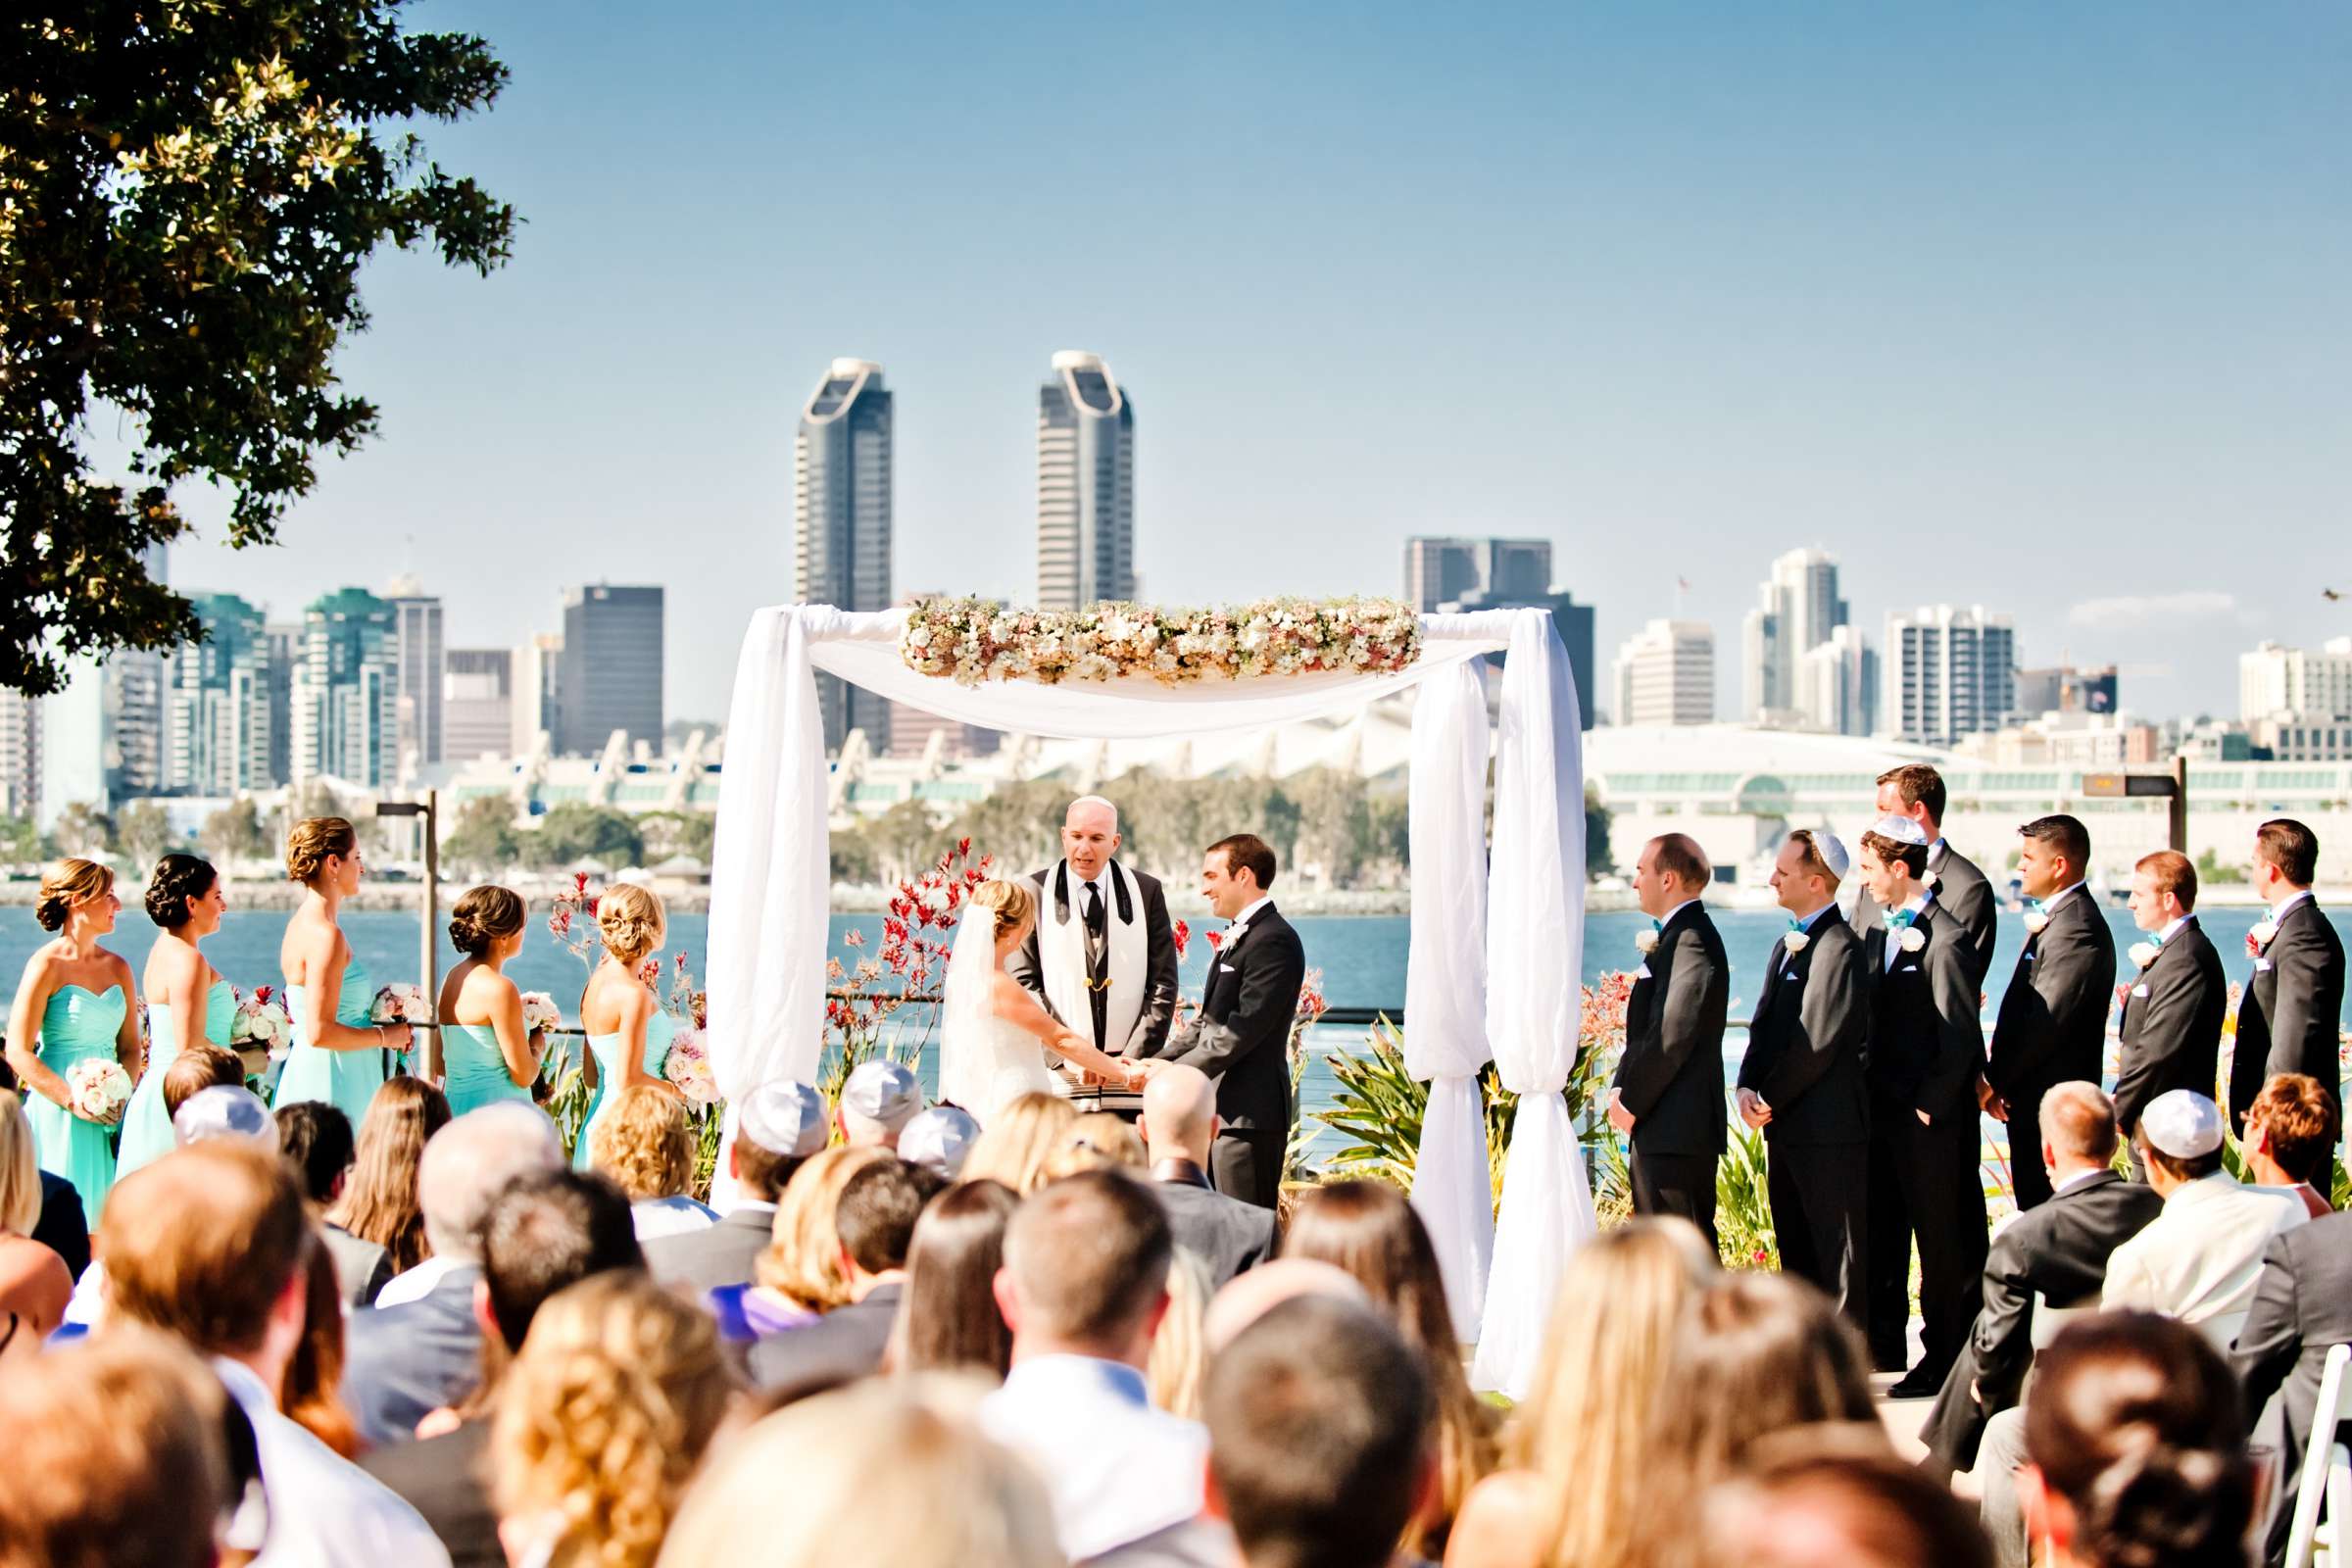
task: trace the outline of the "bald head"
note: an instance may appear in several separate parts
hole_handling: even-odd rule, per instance
[[[479,1230],[494,1198],[516,1176],[562,1166],[563,1153],[553,1121],[532,1104],[508,1101],[478,1109],[448,1122],[427,1144],[419,1165],[418,1197],[428,1240],[436,1255],[473,1262],[479,1255]]]
[[[1098,796],[1086,796],[1073,801],[1067,808],[1061,836],[1063,854],[1072,870],[1088,882],[1096,879],[1119,849],[1118,811],[1113,804]]]
[[[1142,1123],[1152,1160],[1183,1156],[1205,1169],[1217,1126],[1214,1083],[1199,1068],[1178,1064],[1155,1071],[1144,1090]]]
[[[1216,1293],[1203,1318],[1203,1339],[1210,1351],[1218,1350],[1279,1303],[1303,1297],[1333,1299],[1368,1308],[1370,1300],[1358,1280],[1331,1263],[1298,1257],[1279,1257],[1243,1272]]]

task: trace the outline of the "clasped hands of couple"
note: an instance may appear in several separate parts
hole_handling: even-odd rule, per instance
[[[1064,1071],[1074,1075],[1073,1081],[1080,1088],[1113,1088],[1134,1091],[1142,1089],[1156,1072],[1164,1069],[1168,1063],[1155,1059],[1143,1058],[1128,1060],[1121,1058],[1122,1072],[1115,1075],[1064,1062]]]

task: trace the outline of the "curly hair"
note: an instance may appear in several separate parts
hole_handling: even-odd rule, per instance
[[[102,863],[76,858],[59,858],[45,869],[36,898],[34,917],[43,930],[55,932],[63,929],[74,905],[104,896],[114,886],[114,873]]]
[[[285,860],[289,879],[309,885],[314,882],[329,857],[349,857],[357,847],[356,831],[350,821],[337,815],[305,818],[296,824],[288,836]]]
[[[598,899],[597,921],[605,947],[614,958],[633,969],[661,946],[665,934],[665,911],[661,900],[651,890],[624,882],[610,888]]]
[[[567,1568],[650,1568],[726,1407],[731,1384],[714,1322],[709,1314],[633,1269],[604,1271],[562,1291],[541,1306],[503,1385],[490,1441],[494,1497],[503,1517],[551,1513],[563,1523],[550,1562]]]
[[[189,902],[207,895],[219,880],[215,867],[202,858],[177,852],[163,856],[156,864],[144,896],[144,907],[153,924],[168,931],[177,929],[191,920]]]
[[[852,1176],[870,1165],[892,1157],[889,1151],[872,1146],[837,1146],[812,1156],[787,1183],[771,1227],[771,1245],[755,1260],[756,1283],[810,1310],[823,1313],[850,1301],[850,1291],[839,1261],[841,1243],[836,1219],[840,1196]]]
[[[500,885],[482,885],[468,890],[454,906],[447,929],[451,942],[458,951],[477,959],[485,956],[494,943],[518,934],[526,923],[528,907],[524,900],[512,890]]]
[[[591,1167],[612,1179],[634,1202],[686,1193],[694,1175],[695,1146],[682,1097],[665,1086],[640,1082],[617,1091],[609,1110],[598,1117],[590,1142]]]

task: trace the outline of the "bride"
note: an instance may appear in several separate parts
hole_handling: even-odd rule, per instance
[[[1004,968],[1007,956],[1018,951],[1035,921],[1035,896],[1024,882],[995,880],[975,886],[965,903],[945,979],[939,1099],[961,1107],[986,1126],[998,1108],[1026,1092],[1054,1093],[1054,1081],[1045,1063],[1048,1050],[1096,1077],[1124,1088],[1140,1088],[1144,1075],[1131,1065],[1107,1054],[1053,1018],[1036,997]]]

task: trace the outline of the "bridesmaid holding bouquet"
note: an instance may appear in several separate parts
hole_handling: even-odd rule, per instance
[[[356,1128],[364,1123],[369,1103],[385,1079],[381,1052],[408,1050],[412,1036],[409,1022],[375,1024],[369,1019],[376,992],[337,923],[340,906],[359,887],[366,869],[352,823],[338,816],[302,820],[288,837],[287,874],[307,890],[281,940],[281,964],[295,1037],[273,1098],[274,1105],[314,1100],[335,1105]]]

